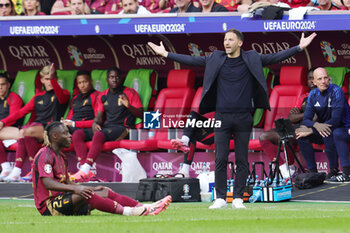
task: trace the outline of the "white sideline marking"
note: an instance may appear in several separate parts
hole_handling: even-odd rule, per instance
[[[334,201],[318,200],[290,200],[293,202],[314,202],[329,203],[350,203],[350,201]]]
[[[34,198],[23,198],[9,197],[0,197],[0,200],[15,200],[28,201],[32,201],[30,200],[34,201]]]

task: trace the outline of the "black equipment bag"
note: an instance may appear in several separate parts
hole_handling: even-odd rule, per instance
[[[297,175],[295,182],[295,186],[300,189],[307,189],[319,186],[319,185],[323,184],[324,181],[326,177],[326,173],[322,172],[320,173],[316,173],[310,172],[312,173],[304,173]]]
[[[155,199],[158,200],[168,195],[172,195],[172,201],[175,202],[197,202],[201,201],[200,194],[200,190],[199,179],[195,178],[181,178],[171,177],[173,178],[168,178],[162,179],[158,182],[157,189],[155,193]]]
[[[157,187],[159,179],[160,180],[165,179],[163,178],[147,178],[143,179],[140,179],[138,189],[136,193],[136,200],[140,201],[141,202],[146,201],[150,201],[154,202],[156,200],[155,198],[155,194]]]

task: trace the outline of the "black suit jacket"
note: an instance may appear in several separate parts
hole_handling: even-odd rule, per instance
[[[171,53],[168,53],[168,58],[181,63],[194,66],[200,66],[205,67],[203,86],[203,90],[200,103],[199,110],[200,114],[211,112],[216,110],[216,101],[217,91],[216,80],[220,70],[225,61],[227,56],[225,52],[216,50],[209,56],[194,56]],[[299,47],[297,46],[272,54],[260,54],[254,50],[245,51],[241,49],[241,56],[255,80],[253,93],[254,103],[254,108],[270,109],[267,85],[266,82],[263,71],[263,67],[268,65],[277,63],[290,57],[299,52]]]

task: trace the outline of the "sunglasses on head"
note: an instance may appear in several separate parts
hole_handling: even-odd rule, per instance
[[[4,4],[0,4],[0,8],[6,7],[4,8],[6,8],[10,7],[10,3],[6,3]]]

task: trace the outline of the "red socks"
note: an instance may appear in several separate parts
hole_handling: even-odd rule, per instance
[[[23,166],[23,164],[27,155],[25,144],[24,138],[22,138],[17,141],[18,144],[16,154],[15,167],[20,168],[24,167]]]
[[[85,163],[90,165],[91,167],[96,160],[102,149],[102,147],[105,141],[105,137],[103,133],[99,131],[94,134],[92,141],[92,145],[86,158]]]
[[[101,211],[106,212],[117,214],[123,214],[124,208],[121,204],[117,203],[117,202],[107,198],[104,198],[94,193],[91,198],[87,199],[85,199],[86,202],[91,205],[92,208],[97,209]]]
[[[85,160],[87,155],[88,149],[85,143],[85,135],[83,131],[84,130],[77,130],[73,133],[72,138],[72,140],[76,154],[77,158],[81,165],[85,163]]]
[[[189,150],[190,148],[189,152],[185,153],[184,156],[184,161],[188,163],[189,164],[191,164],[193,160],[194,155],[196,147],[196,145],[194,143],[190,142],[189,142]]]
[[[0,164],[1,164],[7,161],[6,155],[6,151],[4,146],[1,140],[0,143]]]
[[[24,137],[25,146],[27,153],[28,154],[30,163],[32,164],[33,161],[35,156],[42,146],[41,143],[38,142],[36,138],[27,136]]]
[[[123,195],[121,195],[110,190],[108,190],[108,198],[117,202],[121,205],[123,206],[134,207],[142,206],[142,204],[131,198]]]

